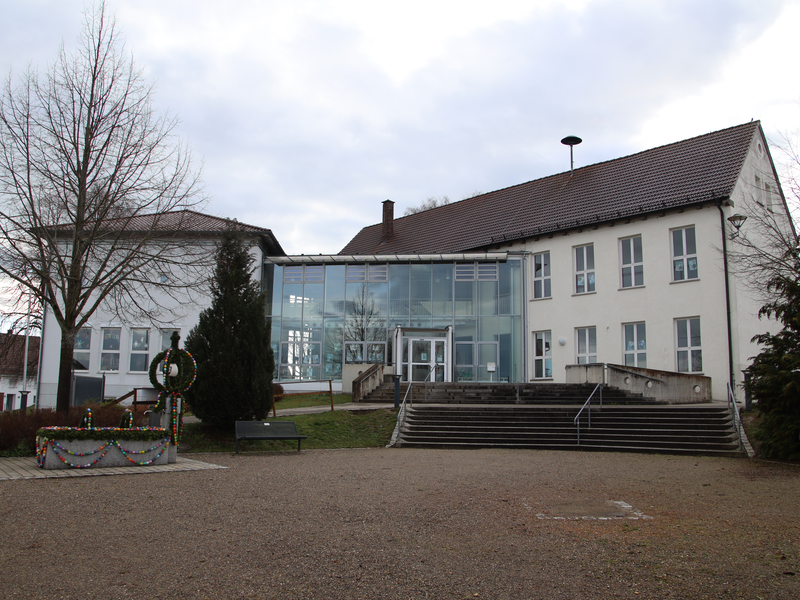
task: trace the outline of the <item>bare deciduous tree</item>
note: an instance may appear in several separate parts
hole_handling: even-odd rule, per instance
[[[10,74],[0,98],[0,273],[13,283],[20,297],[28,293],[55,316],[62,333],[57,410],[68,410],[74,336],[100,306],[118,314],[143,317],[155,322],[164,312],[166,299],[176,302],[189,300],[188,286],[207,281],[213,248],[186,237],[184,220],[196,214],[186,210],[201,203],[199,175],[192,167],[188,148],[176,140],[176,118],[156,115],[151,104],[152,87],[125,53],[116,25],[103,4],[87,14],[78,50],[72,55],[62,46],[56,60],[40,78],[38,71],[29,69],[16,82]]]
[[[449,204],[450,200],[448,196],[444,195],[440,197],[430,197],[418,205],[411,207],[407,207],[404,213],[404,216],[414,214]]]

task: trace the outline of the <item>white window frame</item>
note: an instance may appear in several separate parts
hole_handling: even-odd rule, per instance
[[[533,332],[534,365],[533,374],[533,379],[537,380],[542,379],[552,379],[552,333],[549,331],[541,331]]]
[[[576,364],[590,364],[597,363],[597,344],[596,327],[590,327],[576,328],[575,333],[576,347],[575,345],[576,355]],[[594,338],[594,349],[592,352],[592,338]]]
[[[129,353],[128,368],[129,372],[141,373],[149,371],[149,357],[151,342],[151,337],[149,328],[136,328],[134,327],[130,329],[129,335],[130,337],[129,341],[130,355]],[[134,370],[132,364],[134,356],[140,356],[145,355],[145,368]],[[144,332],[144,347],[134,348],[134,344],[141,339],[137,336],[141,336],[142,332]]]
[[[678,282],[693,281],[699,279],[699,269],[697,253],[697,242],[695,225],[670,230],[670,241],[672,252],[672,278],[673,282]],[[688,239],[687,233],[691,229],[694,243],[694,252],[690,254],[687,241]],[[681,248],[677,247],[675,241],[676,234],[680,234]],[[695,276],[691,277],[688,276],[692,263],[694,267]],[[680,278],[676,276],[677,272],[683,274]]]
[[[620,279],[621,288],[625,289],[644,286],[644,271],[642,238],[641,234],[629,237],[620,239],[620,259],[621,267],[620,271],[621,281]],[[637,258],[636,240],[638,240],[638,256]],[[629,279],[626,286],[626,273]]]
[[[101,330],[101,352],[100,371],[105,372],[119,372],[120,353],[122,327],[103,327]],[[116,354],[116,368],[104,368],[106,357],[112,357]],[[113,337],[107,337],[106,332],[117,330],[116,348],[114,348]]]
[[[676,371],[687,373],[703,373],[702,354],[702,347],[700,317],[686,317],[675,320]],[[693,334],[694,325],[696,328],[696,335]],[[682,332],[684,335],[684,340],[682,340]]]
[[[634,322],[622,324],[623,350],[623,365],[630,366],[642,368],[647,368],[646,347],[646,327],[645,322]]]
[[[596,291],[595,282],[595,261],[593,243],[583,245],[574,247],[573,258],[574,256],[575,286],[575,295],[593,293]]]
[[[73,346],[73,370],[78,371],[89,371],[91,364],[91,353],[92,331],[92,327],[81,327],[76,335]],[[85,369],[75,367],[76,362],[75,355],[87,355],[86,365]],[[87,338],[88,345],[82,348],[83,340],[79,341],[79,336],[84,333],[88,332],[88,340]]]
[[[533,254],[533,295],[534,299],[538,299],[551,298],[551,272],[550,251]]]

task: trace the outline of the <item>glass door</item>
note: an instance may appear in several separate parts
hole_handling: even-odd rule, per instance
[[[449,356],[445,339],[439,338],[437,339],[410,339],[410,373],[412,382],[437,381],[449,381]]]

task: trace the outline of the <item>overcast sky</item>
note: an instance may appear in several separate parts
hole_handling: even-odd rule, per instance
[[[452,201],[568,170],[569,150],[559,142],[566,135],[578,135],[585,141],[574,149],[576,166],[584,166],[760,118],[769,138],[800,128],[800,94],[796,36],[800,28],[800,3],[782,0],[489,0],[405,0],[401,3],[370,0],[215,1],[197,0],[108,0],[108,4],[139,67],[156,83],[155,108],[181,117],[179,132],[202,165],[209,213],[272,229],[288,254],[336,253],[363,227],[380,221],[382,200],[396,201],[396,216],[429,197],[447,195]],[[0,73],[21,72],[30,64],[44,68],[55,57],[62,42],[73,50],[83,23],[83,2],[70,0],[0,0],[3,30],[0,40]]]

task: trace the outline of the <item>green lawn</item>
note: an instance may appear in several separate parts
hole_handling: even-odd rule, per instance
[[[275,405],[278,410],[294,408],[301,408],[315,406],[330,406],[330,393],[322,393],[311,395],[301,395],[295,396],[287,395]],[[334,394],[334,405],[352,402],[352,394]]]
[[[269,420],[284,421],[295,421],[299,434],[309,436],[301,442],[304,449],[360,448],[385,446],[389,442],[396,423],[397,411],[391,408],[372,411],[348,411],[344,410],[305,415],[296,415]],[[235,436],[233,430],[221,431],[200,423],[191,423],[184,426],[180,452],[235,452]],[[297,441],[241,441],[240,452],[267,451],[296,451]],[[281,402],[278,407],[283,407]]]

